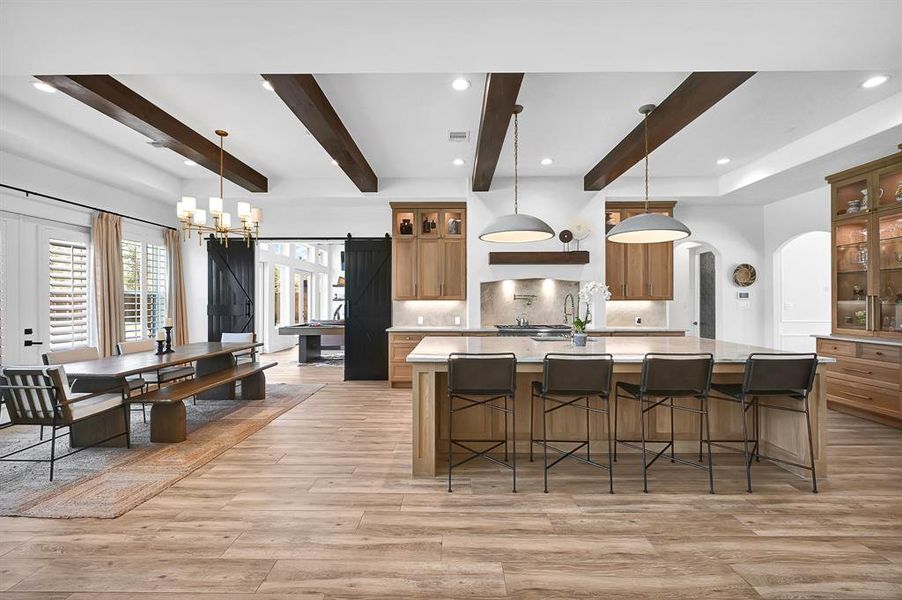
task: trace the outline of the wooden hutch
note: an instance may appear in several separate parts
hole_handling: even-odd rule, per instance
[[[837,363],[828,367],[827,388],[829,406],[836,409],[897,426],[902,426],[902,151],[895,154],[827,177],[831,190],[832,244],[832,335],[818,339],[818,353],[837,358]]]

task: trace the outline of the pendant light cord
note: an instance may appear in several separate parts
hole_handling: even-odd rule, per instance
[[[224,191],[223,179],[224,173],[224,136],[220,135],[220,198],[223,199]]]
[[[518,214],[518,166],[519,144],[519,137],[518,114],[516,111],[514,114],[514,191],[514,214]]]
[[[644,132],[645,154],[645,213],[648,213],[649,209],[649,161],[648,138],[648,116],[651,112],[646,112],[644,116]]]

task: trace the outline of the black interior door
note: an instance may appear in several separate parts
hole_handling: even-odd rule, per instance
[[[715,255],[711,252],[701,252],[699,258],[699,337],[710,339],[715,339],[716,335],[716,304],[715,300],[716,290],[715,265]]]
[[[345,380],[388,380],[388,336],[386,329],[391,326],[391,241],[387,236],[383,238],[358,239],[349,237],[345,245],[346,277],[345,291],[346,305],[345,344]]]
[[[255,250],[255,246],[248,246],[243,240],[231,239],[227,247],[218,240],[207,239],[208,263],[208,341],[220,341],[222,332],[254,332]]]

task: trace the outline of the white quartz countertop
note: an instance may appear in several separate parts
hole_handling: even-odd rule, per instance
[[[420,333],[441,332],[464,333],[495,333],[499,330],[495,327],[432,326],[427,326],[392,326],[385,331],[392,333]],[[587,329],[587,333],[630,333],[634,332],[639,333],[645,332],[654,333],[668,332],[681,333],[685,333],[684,329],[665,327],[636,326],[632,327],[600,327]]]
[[[392,326],[385,331],[392,333],[419,333],[440,332],[463,333],[494,333],[498,330],[494,327],[478,327],[448,326]]]
[[[479,337],[457,336],[431,336],[423,339],[410,353],[407,358],[408,363],[428,363],[445,362],[450,354],[456,352],[482,353],[513,352],[520,363],[541,363],[547,353],[587,354],[602,353],[613,353],[616,362],[627,363],[641,363],[645,354],[654,352],[667,353],[692,353],[711,352],[717,363],[744,363],[751,352],[779,352],[766,348],[729,342],[690,337],[605,337],[591,338],[585,347],[575,347],[568,341],[538,342],[529,337]],[[823,358],[821,362],[833,362],[833,359]]]

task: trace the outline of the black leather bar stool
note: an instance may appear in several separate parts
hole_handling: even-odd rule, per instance
[[[516,381],[516,356],[512,353],[451,353],[448,360],[448,492],[452,492],[452,469],[481,456],[493,463],[512,470],[512,491],[516,493],[516,430],[515,403]],[[504,439],[499,440],[453,439],[453,414],[480,406],[490,410],[501,412],[504,416]],[[471,455],[457,463],[453,463],[453,450],[456,445]],[[488,453],[504,445],[504,462],[499,460]],[[491,443],[488,448],[477,450],[468,445],[475,443]],[[508,436],[508,415],[512,424],[513,436]],[[466,403],[455,408],[455,399]],[[512,453],[508,447],[509,439],[512,444]],[[508,465],[509,455],[513,458]],[[497,404],[500,399],[504,404]]]
[[[567,458],[608,471],[609,477],[609,492],[613,494],[613,439],[610,406],[610,394],[614,361],[612,354],[592,354],[574,355],[549,353],[545,357],[543,363],[543,380],[533,382],[530,406],[530,461],[533,462],[533,446],[539,444],[543,450],[544,476],[544,491],[548,493],[548,473],[551,468]],[[564,408],[574,408],[586,412],[586,436],[584,441],[548,439],[547,434],[548,415]],[[607,422],[608,456],[607,464],[595,462],[591,457],[590,434],[590,418],[591,414],[604,414]],[[542,400],[542,441],[536,440],[534,434],[534,407],[537,398]],[[548,442],[577,444],[568,451],[551,445]],[[561,455],[549,465],[548,449]],[[599,401],[599,407],[593,407],[591,401],[596,396]],[[584,448],[586,453],[585,458],[575,453]]]
[[[714,494],[713,462],[711,450],[710,429],[708,414],[708,396],[710,391],[714,360],[711,353],[680,354],[676,353],[650,353],[645,355],[642,366],[640,384],[617,382],[615,397],[615,442],[641,450],[643,481],[643,491],[648,493],[647,470],[669,449],[671,463],[676,462],[708,471],[710,493]],[[674,443],[674,410],[699,414],[703,422],[707,440],[707,466],[676,457]],[[619,414],[618,403],[620,399],[635,401],[639,405],[640,440],[624,440],[616,437],[616,418]],[[670,409],[670,440],[648,440],[646,432],[646,416],[660,405]],[[677,404],[674,399],[693,399],[698,401],[698,408]],[[666,444],[658,453],[647,449],[647,442]],[[650,461],[646,461],[649,454],[655,455]]]
[[[752,493],[751,466],[753,461],[759,461],[762,457],[768,460],[801,468],[811,472],[813,493],[817,493],[817,483],[811,419],[809,404],[809,397],[815,379],[818,361],[816,353],[781,354],[769,353],[752,353],[747,359],[742,384],[730,384],[718,383],[712,384],[712,390],[718,393],[711,398],[739,403],[742,411],[743,440],[714,440],[718,442],[742,442],[747,480],[747,492]],[[808,466],[760,454],[759,431],[759,408],[765,408],[805,414],[810,461]],[[802,408],[760,403],[760,397],[780,397],[792,399],[801,403]],[[754,409],[754,441],[749,436],[747,418],[750,409]],[[717,446],[733,449],[717,442]],[[751,450],[748,445],[753,442]]]

